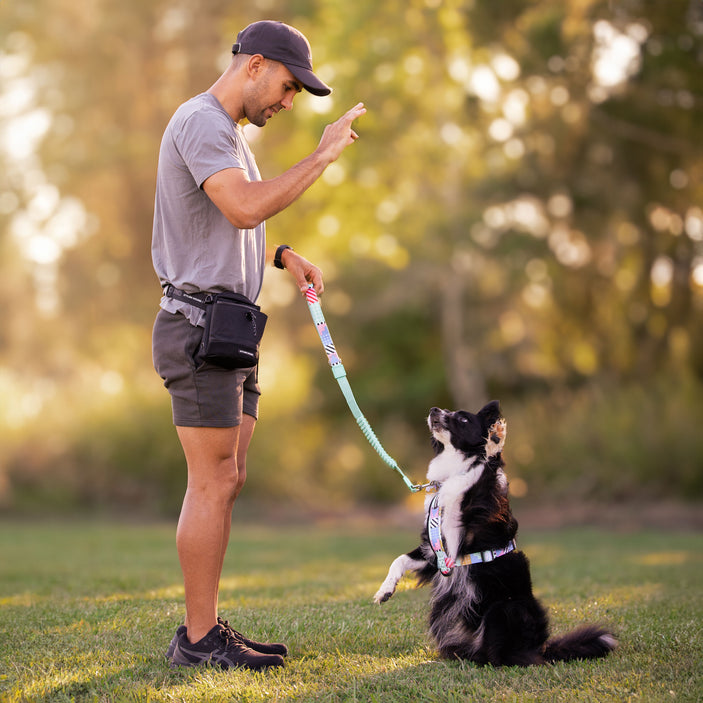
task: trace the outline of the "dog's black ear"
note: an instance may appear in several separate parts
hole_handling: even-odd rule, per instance
[[[490,426],[501,417],[500,404],[498,400],[493,400],[484,406],[477,414],[486,426]]]

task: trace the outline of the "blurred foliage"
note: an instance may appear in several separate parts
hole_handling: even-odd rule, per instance
[[[703,495],[703,449],[697,428],[703,420],[703,120],[703,5],[696,0],[565,0],[424,0],[342,3],[337,0],[259,0],[242,9],[219,0],[142,2],[28,0],[0,5],[0,293],[5,315],[0,337],[0,499],[6,508],[109,506],[168,512],[177,510],[184,483],[183,458],[170,422],[169,400],[150,364],[150,332],[160,293],[149,255],[156,160],[162,131],[178,104],[211,85],[225,66],[237,30],[254,20],[275,16],[300,28],[311,39],[317,72],[336,89],[330,99],[299,95],[292,113],[279,115],[263,130],[246,127],[264,177],[276,175],[314,149],[324,126],[361,99],[369,109],[357,126],[361,137],[301,200],[268,222],[270,243],[287,242],[324,268],[327,290],[322,305],[360,405],[386,448],[417,481],[429,457],[424,419],[430,405],[476,408],[492,397],[500,398],[512,431],[506,450],[517,490],[530,496],[567,495],[606,498]],[[401,499],[405,487],[366,445],[331,377],[303,301],[285,274],[269,271],[261,301],[270,317],[261,366],[262,414],[250,455],[247,493],[254,498],[312,506]]]

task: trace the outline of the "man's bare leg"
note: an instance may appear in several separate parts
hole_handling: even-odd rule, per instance
[[[246,457],[256,423],[256,419],[249,415],[243,414],[241,423],[239,427],[239,435],[238,444],[235,451],[238,473],[238,481],[236,491],[233,502],[237,499],[243,487],[246,480]],[[230,509],[225,516],[223,533],[224,537],[221,552],[220,566],[218,580],[218,590],[229,540],[231,525],[232,510]]]
[[[217,428],[176,427],[184,451],[188,468],[188,483],[177,531],[177,547],[184,579],[188,638],[192,642],[197,642],[217,624],[217,605],[220,575],[228,540],[233,503],[243,484],[244,470],[241,482],[237,460],[240,453],[240,427]],[[242,434],[248,434],[247,445],[253,431],[253,424],[247,421],[247,429],[242,425]]]

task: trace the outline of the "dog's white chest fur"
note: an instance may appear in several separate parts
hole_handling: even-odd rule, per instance
[[[464,454],[456,449],[448,442],[447,442],[443,451],[432,459],[428,467],[427,476],[428,480],[442,484],[450,478],[464,473],[471,467],[475,460],[466,458]]]
[[[436,481],[441,484],[438,493],[438,500],[439,506],[442,510],[442,519],[441,528],[447,553],[450,557],[455,559],[464,536],[461,518],[461,503],[464,496],[467,492],[480,478],[484,469],[484,462],[477,460],[467,460],[464,455],[449,445],[445,450],[431,461],[428,470],[427,476],[430,481]],[[432,497],[428,496],[425,501],[425,510],[427,514]]]

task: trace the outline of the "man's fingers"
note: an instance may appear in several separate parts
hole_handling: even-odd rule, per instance
[[[363,103],[360,103],[335,121],[325,127],[318,149],[319,153],[324,154],[330,163],[336,160],[344,149],[357,140],[359,136],[351,127],[354,120],[364,114],[367,110],[363,107]]]
[[[366,113],[366,110],[363,103],[358,103],[355,107],[348,111],[340,120],[347,125],[350,131],[350,137],[352,142],[357,140],[359,136],[351,127],[352,123],[359,117]]]
[[[355,119],[361,116],[366,113],[366,109],[363,104],[364,103],[359,103],[359,105],[352,109],[351,114],[352,112],[353,119]]]
[[[319,269],[313,269],[308,276],[308,281],[313,284],[315,290],[318,296],[322,295],[324,291],[324,286],[323,282],[322,275]],[[300,289],[305,293],[307,288],[307,284],[305,287]]]
[[[319,297],[324,292],[324,288],[321,271],[315,267],[306,273],[303,282],[299,281],[300,291],[305,295],[309,284],[312,283],[316,293]]]
[[[291,254],[291,258],[286,267],[293,276],[302,294],[305,295],[309,285],[312,284],[317,294],[322,295],[324,288],[322,272],[317,266],[315,266],[305,259],[296,254],[295,257]]]
[[[324,292],[324,286],[321,280],[317,283],[310,281],[318,297],[321,297]],[[307,281],[305,284],[300,286],[301,295],[305,296],[307,291],[309,287],[309,283]]]
[[[356,119],[366,113],[366,109],[363,103],[358,103],[355,107],[351,108],[341,119],[344,120],[348,120],[350,124]]]

